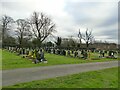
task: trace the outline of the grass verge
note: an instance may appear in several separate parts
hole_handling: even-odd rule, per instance
[[[76,74],[66,76],[62,77],[58,77],[45,80],[32,81],[32,82],[18,84],[11,86],[3,87],[6,88],[118,88],[118,67],[114,67],[116,68],[111,68],[102,70],[87,72]]]
[[[83,63],[96,62],[111,61],[114,59],[109,59],[105,58],[98,60],[86,60],[75,58],[68,57],[64,56],[57,55],[45,53],[45,57],[48,61],[48,63],[45,63],[33,64],[32,61],[29,60],[25,58],[20,57],[22,56],[18,56],[14,53],[11,53],[5,50],[2,50],[2,68],[3,70],[8,69],[23,68],[31,67],[42,66],[58,65],[63,64],[76,64]]]

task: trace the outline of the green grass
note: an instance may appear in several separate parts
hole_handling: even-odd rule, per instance
[[[8,69],[23,68],[31,67],[42,66],[56,65],[65,64],[77,64],[82,63],[97,62],[110,61],[114,59],[106,59],[106,58],[99,60],[84,60],[76,58],[74,58],[63,56],[51,54],[45,53],[45,57],[48,61],[48,63],[45,63],[33,64],[32,61],[29,60],[25,58],[20,57],[22,56],[18,56],[14,53],[11,53],[6,50],[2,50],[2,68],[3,70]],[[93,57],[92,55],[91,57]]]
[[[3,87],[6,88],[118,88],[118,68],[116,67],[114,68],[106,69],[102,70],[87,72],[76,74],[71,75],[62,77],[58,77],[44,80],[33,81],[31,82],[18,84],[11,86]]]
[[[0,71],[2,68],[2,50],[0,48]]]

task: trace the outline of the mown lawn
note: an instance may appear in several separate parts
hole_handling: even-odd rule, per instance
[[[32,81],[32,82],[18,84],[11,86],[3,87],[6,88],[118,88],[118,67],[116,67],[114,68],[106,69],[102,70],[87,72],[76,74],[71,75],[62,77],[58,77],[45,80]]]
[[[64,56],[57,55],[45,53],[45,57],[48,61],[48,63],[42,63],[36,64],[32,63],[32,61],[25,58],[20,57],[22,56],[18,56],[14,53],[11,53],[6,50],[2,50],[2,68],[3,70],[8,69],[23,68],[31,67],[42,66],[56,65],[63,64],[77,64],[82,63],[97,62],[110,61],[114,59],[108,59],[94,60],[86,60],[75,58],[68,57]]]
[[[2,50],[0,48],[0,71],[2,68]]]

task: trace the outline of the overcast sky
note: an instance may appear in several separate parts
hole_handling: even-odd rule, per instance
[[[10,16],[15,20],[19,19],[20,18],[29,18],[31,15],[33,11],[42,12],[48,15],[53,21],[56,25],[56,30],[58,31],[54,34],[57,36],[65,37],[72,36],[77,37],[77,35],[80,27],[81,32],[84,33],[87,27],[90,31],[91,29],[96,40],[99,40],[118,43],[118,2],[120,0],[1,0],[0,3],[0,7],[2,8],[2,12],[0,12],[0,15],[6,14],[6,15]]]

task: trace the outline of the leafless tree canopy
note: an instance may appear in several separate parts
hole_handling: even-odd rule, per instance
[[[6,34],[7,36],[7,31],[10,30],[10,26],[9,25],[14,21],[11,17],[4,15],[3,16],[1,21],[2,31],[2,39],[4,40]]]
[[[31,35],[30,28],[30,26],[26,20],[22,19],[18,19],[16,22],[17,26],[16,34],[18,37],[18,41],[20,45],[23,43],[23,39],[28,38],[28,40]]]
[[[34,35],[39,41],[41,43],[50,35],[55,31],[55,25],[51,20],[51,19],[47,17],[47,16],[42,13],[34,12],[31,18],[30,23],[32,30],[32,31]]]
[[[81,42],[82,38],[82,32],[81,34],[80,30],[79,28],[78,39],[79,37],[80,47],[82,42],[82,40]]]
[[[93,38],[92,31],[90,31],[87,29],[85,33],[85,35],[82,35],[82,39],[86,42],[86,47],[88,48],[90,43],[92,42]]]

